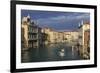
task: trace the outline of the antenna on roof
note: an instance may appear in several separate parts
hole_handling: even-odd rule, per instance
[[[82,25],[79,23],[78,27],[80,27]]]
[[[38,25],[38,21],[37,20],[35,21],[36,25]]]
[[[82,19],[81,24],[82,26],[84,23]]]
[[[30,15],[28,14],[27,18],[30,18]]]

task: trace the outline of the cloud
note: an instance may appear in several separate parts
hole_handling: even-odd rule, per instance
[[[81,18],[85,19],[90,18],[90,14],[84,14],[76,16],[76,19],[83,19]]]
[[[51,27],[57,29],[57,28],[60,29],[60,28],[63,29],[70,28],[68,29],[73,28],[71,29],[78,27],[79,22],[81,22],[81,20],[88,21],[89,21],[90,17],[90,14],[88,13],[69,13],[71,14],[67,14],[56,16],[54,16],[46,18],[41,18],[37,19],[37,21],[40,27],[42,27],[46,26]]]
[[[90,18],[90,15],[88,14],[83,14],[77,15],[73,14],[71,15],[67,15],[63,16],[65,15],[53,17],[47,18],[41,19],[43,18],[37,20],[40,22],[47,23],[58,23],[67,22],[75,20],[88,19]]]
[[[60,16],[49,18],[52,20],[61,20],[66,19],[66,16],[62,16],[64,15]]]

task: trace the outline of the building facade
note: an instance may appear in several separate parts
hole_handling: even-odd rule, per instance
[[[22,42],[22,49],[24,50],[28,50],[30,48],[38,48],[41,43],[41,38],[39,37],[41,34],[41,28],[40,28],[31,20],[30,16],[25,16],[27,17],[23,17],[22,20],[21,29],[22,30],[21,33],[22,40],[21,38]]]
[[[42,32],[46,33],[44,34],[47,35],[47,40],[44,42],[49,43],[64,43],[68,42],[69,43],[74,42],[78,40],[78,32],[76,31],[65,31],[67,32],[63,31],[65,32],[58,31],[48,28],[42,28]]]
[[[88,23],[84,23],[80,25],[79,28],[79,41],[80,49],[80,53],[84,58],[85,54],[86,56],[87,50],[88,47],[85,46],[89,45],[90,35],[90,31],[89,33],[90,29],[90,24]],[[88,40],[88,44],[87,42]]]
[[[64,34],[64,42],[68,42],[67,43],[75,45],[77,43],[78,37],[78,31],[74,30],[76,31],[65,31]]]

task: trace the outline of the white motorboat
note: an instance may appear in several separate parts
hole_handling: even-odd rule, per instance
[[[61,52],[64,52],[64,49],[61,49]]]
[[[64,52],[59,52],[61,57],[63,57],[65,55]]]
[[[65,56],[65,55],[64,51],[66,50],[62,49],[61,50],[59,53],[59,54],[61,57]]]

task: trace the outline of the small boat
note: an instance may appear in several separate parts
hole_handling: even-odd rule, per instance
[[[64,52],[64,49],[61,49],[61,52]]]
[[[59,52],[61,57],[63,57],[65,55],[64,52]]]
[[[65,55],[64,51],[66,50],[62,49],[61,50],[59,53],[61,57],[65,56]]]

